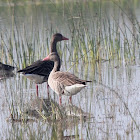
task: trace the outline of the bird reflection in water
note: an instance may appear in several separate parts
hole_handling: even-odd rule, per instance
[[[91,114],[89,113],[84,112],[82,109],[74,105],[70,104],[66,106],[58,106],[60,105],[53,100],[51,99],[45,99],[37,98],[33,100],[32,101],[28,107],[28,108],[26,111],[26,112],[30,117],[38,119],[42,119],[46,120],[51,127],[52,129],[51,137],[58,140],[65,139],[74,139],[77,137],[79,137],[79,134],[75,134],[67,136],[64,136],[64,131],[71,130],[73,130],[78,124],[82,124],[88,120]]]

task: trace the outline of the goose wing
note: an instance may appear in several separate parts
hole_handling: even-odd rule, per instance
[[[86,84],[86,80],[82,80],[80,79],[76,76],[68,72],[63,72],[57,71],[59,72],[55,72],[52,76],[52,79],[55,81],[59,83],[65,87],[66,86],[70,86],[76,84],[84,84],[85,85]]]
[[[35,74],[44,76],[48,76],[52,70],[54,65],[54,62],[52,61],[47,61],[49,60],[45,61],[39,60],[35,62],[31,65],[29,66],[27,66],[27,67],[23,69],[18,71],[19,72],[23,72],[23,74]]]

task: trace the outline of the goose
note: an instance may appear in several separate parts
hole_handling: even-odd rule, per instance
[[[5,64],[4,65],[1,61],[0,63],[0,70],[3,70],[11,72],[12,71],[16,68],[15,67]]]
[[[87,86],[86,84],[87,82],[91,82],[93,81],[82,80],[80,79],[76,76],[68,72],[63,72],[59,71],[60,67],[61,64],[59,63],[61,62],[58,54],[59,53],[53,52],[51,53],[47,56],[46,60],[50,60],[54,62],[54,66],[50,74],[49,75],[48,79],[48,83],[50,87],[53,91],[59,95],[59,104],[60,106],[62,102],[61,100],[61,96],[63,95],[70,96],[69,101],[70,99],[70,103],[72,103],[72,96],[76,94],[81,91],[81,90]]]
[[[26,68],[19,70],[18,71],[18,72],[22,72],[23,75],[31,80],[33,80],[36,84],[36,94],[38,98],[38,84],[41,84],[48,81],[48,79],[49,75],[52,70],[54,66],[54,62],[51,61],[46,59],[47,57],[46,58],[39,60],[35,62],[29,66],[26,67]],[[56,49],[57,42],[59,42],[63,40],[69,40],[69,39],[65,37],[61,34],[59,33],[55,33],[57,34],[54,34],[52,38],[50,47],[51,49],[51,53],[53,52],[57,53],[57,47]],[[48,92],[48,98],[49,96],[49,90]],[[48,89],[48,85],[47,83],[47,87]],[[58,72],[60,69],[59,67]]]
[[[5,64],[4,65],[1,61],[0,63],[0,75],[2,76],[11,74],[12,72],[15,68],[15,67]]]

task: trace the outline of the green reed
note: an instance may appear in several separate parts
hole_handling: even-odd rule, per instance
[[[83,61],[88,62],[89,60],[96,61],[100,61],[104,59],[107,60],[112,60],[116,59],[121,61],[124,56],[125,62],[133,61],[135,58],[135,52],[136,48],[139,44],[139,39],[137,36],[139,27],[137,22],[136,15],[134,19],[129,18],[127,19],[136,24],[132,24],[133,31],[130,26],[129,28],[125,22],[122,28],[118,20],[115,16],[109,17],[104,13],[104,5],[96,2],[97,13],[94,14],[93,10],[91,8],[91,2],[81,5],[81,3],[71,3],[69,8],[67,4],[68,3],[64,3],[64,8],[65,12],[69,14],[71,18],[66,21],[68,25],[70,31],[71,37],[71,42],[67,48],[72,48],[74,53],[71,59],[78,60],[81,55]],[[38,31],[34,34],[33,29],[31,32],[30,37],[27,33],[27,30],[24,24],[23,25],[22,31],[19,31],[14,15],[13,16],[13,26],[17,28],[12,29],[11,35],[10,39],[6,32],[5,35],[1,35],[1,39],[3,40],[3,43],[5,43],[5,39],[8,40],[5,45],[8,52],[7,56],[11,61],[14,60],[17,65],[24,67],[33,62],[35,57],[40,58],[42,54],[45,55],[44,52],[49,53],[49,41],[47,37],[43,35],[42,32]],[[122,12],[121,17],[122,19],[126,18],[127,14],[123,12],[117,2],[116,7]],[[89,8],[88,18],[85,17],[84,8]],[[32,18],[30,23],[31,29],[33,28],[33,23]],[[75,12],[75,8],[77,9],[75,18],[72,13]],[[47,40],[39,38],[42,33],[43,38],[47,38]],[[40,52],[39,49],[44,50],[45,46],[46,47],[45,51]],[[52,28],[49,32],[55,32]],[[62,13],[64,11],[60,11],[59,7],[56,8]],[[68,10],[65,9],[68,8]],[[133,36],[131,37],[128,36]]]
[[[63,2],[63,9],[62,7],[62,3],[57,2],[47,6],[46,4],[46,9],[43,8],[45,15],[49,10],[56,11],[55,15],[61,18],[56,21],[62,23],[62,21],[66,23],[66,29],[68,32],[65,36],[69,35],[70,40],[68,44],[58,44],[58,51],[61,57],[61,58],[65,58],[68,60],[62,60],[65,64],[65,68],[68,70],[75,70],[78,74],[78,67],[80,63],[84,63],[83,64],[84,73],[86,80],[88,76],[88,70],[91,70],[89,75],[91,75],[92,79],[96,78],[101,82],[101,63],[108,61],[112,63],[116,61],[121,65],[124,60],[126,64],[134,64],[136,59],[137,53],[139,46],[140,39],[139,32],[140,27],[138,21],[134,12],[130,7],[125,7],[127,1],[123,1],[122,3],[112,1],[112,6],[119,10],[119,18],[114,14],[108,15],[105,9],[107,4],[103,1],[92,2],[90,1],[86,3],[79,2]],[[29,24],[27,25],[21,23],[23,28],[19,28],[16,18],[16,14],[14,12],[12,20],[12,27],[10,31],[6,31],[1,33],[0,52],[2,56],[2,60],[7,63],[15,65],[19,68],[23,68],[35,61],[42,58],[46,56],[49,52],[50,39],[53,33],[61,31],[56,24],[52,25],[44,25],[38,29],[33,23],[33,19],[31,17]],[[16,91],[5,91],[10,94],[11,101],[6,100],[9,104],[9,111],[14,117],[20,119],[20,118],[27,119],[22,112],[24,111],[24,106],[23,102],[21,106],[17,105],[18,95],[14,96]],[[39,139],[43,138],[43,131],[40,127],[37,134],[29,125],[26,129],[30,130],[28,133],[28,137],[35,140],[37,135]],[[52,129],[52,139],[58,138],[58,126],[53,124]],[[12,137],[22,139],[25,131],[19,128],[20,132],[18,131],[17,135]],[[76,128],[75,136],[76,134],[76,139],[79,139],[78,132],[79,134],[78,125],[77,123]],[[24,94],[22,87],[17,85],[16,89],[20,88],[20,94]],[[98,138],[94,137],[93,131],[88,131],[90,132],[89,136],[96,139]],[[26,89],[28,84],[24,78],[24,82]],[[127,22],[131,23],[129,27],[125,20],[127,17]],[[20,100],[22,101],[24,97],[21,95]],[[31,6],[27,8],[29,13]],[[71,63],[71,67],[70,67],[67,63]],[[95,74],[98,70],[99,75]],[[120,23],[120,18],[122,19],[122,23]],[[54,23],[52,18],[50,22]],[[91,93],[93,93],[93,89],[91,89]],[[9,9],[15,9],[10,7],[9,7]],[[126,104],[123,105],[127,108]],[[36,22],[39,23],[38,19]],[[30,31],[28,27],[28,26],[30,27]],[[5,95],[8,97],[10,95]],[[134,122],[136,123],[132,116]],[[55,118],[53,121],[55,122]]]

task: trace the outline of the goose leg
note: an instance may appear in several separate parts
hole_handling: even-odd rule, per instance
[[[49,86],[47,82],[47,89],[48,99],[49,97]]]
[[[71,97],[70,95],[69,100],[72,105],[72,96]]]
[[[36,94],[38,98],[38,85],[36,83]]]
[[[61,107],[62,100],[60,95],[59,98],[59,104]]]

